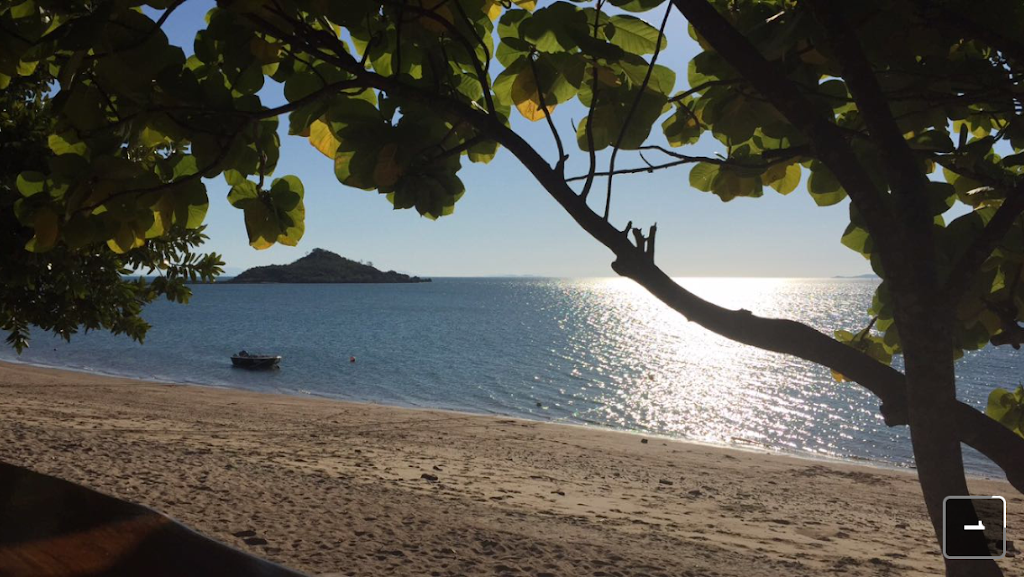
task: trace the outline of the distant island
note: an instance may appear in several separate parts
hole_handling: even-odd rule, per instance
[[[305,256],[288,265],[270,265],[251,268],[223,282],[241,284],[268,283],[412,283],[428,282],[432,279],[406,275],[392,271],[383,272],[368,264],[357,262],[317,247]]]

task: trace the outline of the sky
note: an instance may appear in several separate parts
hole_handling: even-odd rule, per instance
[[[345,187],[335,179],[332,162],[310,146],[303,137],[287,135],[287,119],[281,118],[281,156],[275,175],[296,174],[305,186],[306,231],[297,248],[278,245],[261,252],[249,247],[241,211],[226,202],[228,187],[222,178],[206,181],[210,202],[206,250],[222,254],[229,275],[253,266],[288,263],[319,247],[356,260],[371,261],[377,268],[433,277],[523,275],[562,277],[615,276],[609,267],[614,255],[581,230],[508,151],[503,150],[487,165],[470,163],[464,156],[461,176],[467,191],[452,215],[431,222],[411,209],[395,211],[381,194]],[[786,197],[766,187],[762,199],[739,198],[724,204],[716,196],[689,187],[688,166],[653,173],[616,177],[610,218],[620,228],[631,219],[638,227],[658,223],[657,262],[671,276],[824,277],[870,273],[868,261],[839,243],[848,221],[848,200],[831,207],[816,207],[803,185]],[[686,65],[699,48],[687,35],[685,21],[674,14],[667,28],[668,46],[658,61],[677,72],[676,91],[686,88]],[[194,36],[213,1],[190,0],[176,10],[163,27],[171,42],[191,55]],[[566,104],[553,113],[570,157],[568,174],[585,172],[587,154],[576,147],[571,123],[586,114],[580,105]],[[513,111],[513,127],[549,159],[557,157],[552,137],[544,122],[530,123]],[[284,103],[279,86],[269,80],[260,96],[268,107]],[[686,153],[709,155],[718,150],[707,136]],[[616,163],[619,168],[644,165],[635,153],[621,152]],[[595,205],[604,203],[605,181],[596,181],[590,197]],[[661,14],[659,10],[637,15],[656,25]]]

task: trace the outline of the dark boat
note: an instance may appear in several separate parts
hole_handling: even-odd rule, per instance
[[[167,577],[219,577],[225,575],[243,575],[247,577],[305,577],[299,573],[254,557],[235,548],[204,536],[149,508],[100,493],[80,485],[0,462],[0,553],[0,576],[60,576],[87,575]]]
[[[251,354],[244,350],[231,357],[232,363],[234,367],[250,369],[268,369],[277,367],[281,360],[281,356]]]

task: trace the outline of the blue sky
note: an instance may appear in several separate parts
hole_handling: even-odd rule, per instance
[[[412,210],[395,211],[382,195],[342,186],[334,176],[332,163],[300,137],[286,135],[287,119],[282,119],[282,149],[276,175],[297,174],[305,184],[306,232],[298,247],[275,246],[261,252],[249,247],[241,212],[227,203],[224,179],[207,181],[211,203],[207,218],[209,241],[206,248],[223,254],[229,273],[252,266],[291,262],[318,246],[354,259],[372,261],[377,267],[430,276],[536,275],[565,277],[612,276],[610,253],[580,229],[509,152],[503,151],[488,165],[465,163],[460,175],[468,189],[452,216],[429,222]],[[689,188],[687,166],[651,174],[616,177],[611,219],[620,226],[630,219],[636,224],[658,223],[658,263],[672,276],[823,277],[871,272],[867,262],[838,242],[848,220],[848,202],[825,208],[817,207],[802,186],[786,197],[766,188],[764,197],[721,202],[716,196]],[[191,54],[194,35],[213,1],[189,0],[170,17],[164,28],[172,42]],[[684,21],[675,15],[668,25],[668,47],[658,60],[677,71],[677,91],[686,87],[686,64],[699,47],[687,35]],[[570,121],[583,117],[582,107],[565,104],[553,114],[566,142],[571,174],[586,168],[586,155],[575,147]],[[555,158],[553,140],[543,122],[531,123],[516,115],[512,125],[549,158]],[[261,95],[267,105],[281,104],[280,87],[270,82]],[[712,154],[717,149],[707,137],[687,151],[693,154]],[[633,152],[619,154],[617,167],[643,165]],[[604,181],[598,181],[590,197],[603,204]],[[660,10],[639,15],[651,23],[660,16]]]

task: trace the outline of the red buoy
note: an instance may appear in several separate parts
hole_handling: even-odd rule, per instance
[[[350,358],[350,363],[355,363],[356,361],[356,357],[352,356]]]

